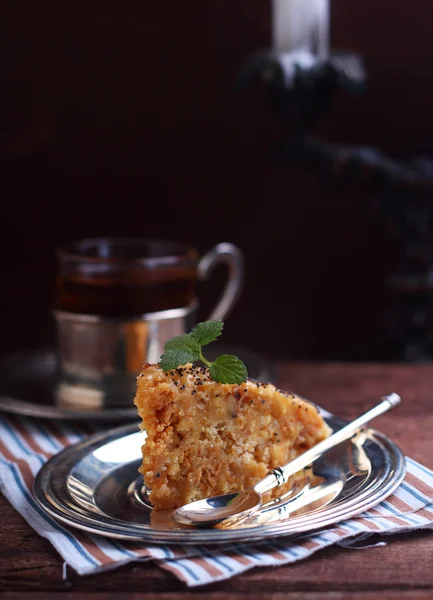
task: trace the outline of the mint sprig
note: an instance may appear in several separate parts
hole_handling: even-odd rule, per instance
[[[175,369],[189,362],[200,361],[208,367],[213,380],[220,383],[239,384],[245,382],[248,376],[247,369],[244,363],[237,357],[233,355],[222,355],[216,358],[214,362],[209,361],[203,356],[202,347],[214,341],[221,335],[224,323],[220,320],[200,322],[190,333],[174,337],[167,342],[164,347],[164,352],[161,356],[159,364],[165,372]]]

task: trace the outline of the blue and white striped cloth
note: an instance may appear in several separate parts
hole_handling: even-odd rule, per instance
[[[90,574],[117,567],[133,561],[153,560],[190,586],[202,585],[229,578],[254,567],[277,566],[307,558],[316,551],[335,544],[346,546],[358,543],[373,534],[391,534],[433,528],[433,472],[409,458],[406,478],[396,492],[374,508],[356,517],[315,533],[306,534],[296,538],[283,538],[252,545],[233,545],[222,548],[199,546],[154,546],[113,540],[66,527],[49,517],[37,504],[32,495],[32,483],[37,472],[49,457],[90,434],[98,432],[92,424],[73,424],[14,417],[0,416],[0,488],[4,495],[15,508],[38,533],[50,541],[67,564],[81,574]]]

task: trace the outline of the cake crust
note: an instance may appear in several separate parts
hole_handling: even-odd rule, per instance
[[[274,385],[250,380],[240,385],[218,383],[212,380],[206,367],[189,364],[165,373],[158,365],[146,364],[138,377],[137,393],[134,400],[147,437],[142,449],[143,461],[140,469],[146,485],[150,489],[149,498],[156,509],[173,509],[198,499],[241,490],[252,486],[274,468],[285,464],[329,435],[331,431],[314,405],[293,394],[288,394],[276,389]],[[278,495],[283,489],[272,490],[271,495]]]

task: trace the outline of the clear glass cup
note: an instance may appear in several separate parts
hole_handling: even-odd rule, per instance
[[[199,300],[196,293],[197,281],[206,279],[218,263],[225,263],[228,268],[228,278],[218,302],[209,317],[226,319],[239,297],[243,280],[243,255],[239,248],[227,243],[218,244],[203,256],[193,247],[173,241],[132,238],[98,238],[77,241],[58,251],[58,279],[54,313],[57,327],[59,378],[57,397],[59,404],[76,405],[80,407],[121,406],[132,402],[138,372],[145,362],[157,362],[167,340],[190,330],[195,322]]]

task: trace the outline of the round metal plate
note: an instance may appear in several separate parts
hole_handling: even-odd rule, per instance
[[[125,398],[125,407],[96,407],[85,409],[81,407],[61,406],[57,404],[55,391],[57,383],[57,364],[55,352],[52,348],[42,348],[37,350],[25,351],[5,358],[0,361],[0,411],[33,417],[54,419],[69,420],[127,421],[138,421],[137,411],[132,402],[132,398]],[[248,366],[250,378],[267,381],[272,380],[274,374],[270,363],[253,353],[237,348],[219,348],[215,352],[222,353],[235,354],[241,357]],[[212,348],[208,357],[213,360]]]
[[[106,408],[102,407],[89,409],[74,407],[65,407],[57,405],[55,389],[57,384],[57,364],[55,352],[50,347],[36,350],[26,351],[4,358],[0,363],[0,411],[33,417],[54,419],[71,420],[128,421],[137,420],[137,409],[132,405],[132,399],[129,399],[129,406],[125,407]]]
[[[175,523],[169,514],[153,510],[146,499],[137,470],[141,462],[141,448],[146,434],[137,430],[137,425],[128,425],[92,437],[66,449],[47,462],[35,479],[34,494],[41,507],[52,516],[62,522],[85,531],[109,537],[153,543],[195,544],[200,543],[212,544],[261,540],[265,538],[299,533],[321,528],[354,516],[376,505],[393,492],[403,479],[406,467],[404,455],[392,441],[382,434],[371,429],[363,431],[349,441],[342,443],[325,454],[313,464],[314,482],[310,488],[298,489],[291,495],[263,506],[256,514],[233,526],[208,529],[185,528]],[[335,430],[343,426],[344,422],[332,416],[326,416],[327,423]]]

